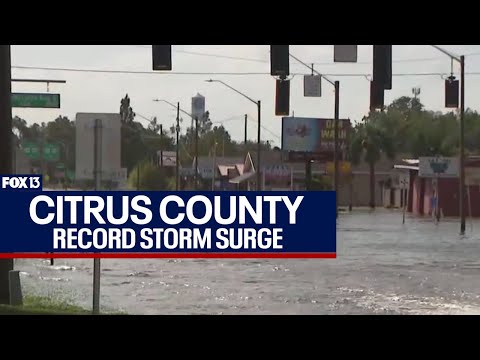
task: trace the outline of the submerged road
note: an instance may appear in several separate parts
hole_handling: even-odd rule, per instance
[[[369,210],[355,210],[351,213],[340,214],[338,222],[338,258],[329,260],[144,260],[115,259],[102,260],[101,303],[106,310],[123,310],[132,314],[480,314],[480,221],[468,222],[466,236],[459,236],[459,220],[446,220],[435,225],[430,217],[421,219],[408,217],[404,226],[401,211],[388,211],[380,209],[371,214]],[[16,260],[15,268],[21,270],[24,293],[51,296],[91,308],[93,260],[56,260],[54,267],[46,260]]]

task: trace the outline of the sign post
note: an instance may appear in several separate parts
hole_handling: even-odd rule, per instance
[[[96,118],[95,122],[94,133],[94,167],[95,189],[98,192],[101,188],[102,157],[102,120]],[[94,259],[93,280],[93,314],[97,316],[100,312],[100,261],[99,257]]]
[[[406,211],[408,199],[409,185],[409,176],[401,173],[400,177],[399,182],[401,190],[403,206],[403,217],[402,224],[405,224]]]

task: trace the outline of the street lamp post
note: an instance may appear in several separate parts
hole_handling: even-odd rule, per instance
[[[215,82],[221,84],[242,96],[247,99],[252,103],[256,104],[258,112],[258,121],[257,144],[257,160],[256,169],[257,181],[256,179],[257,187],[257,191],[261,191],[261,100],[256,101],[251,98],[243,93],[224,82],[220,80],[214,80],[210,79],[205,81],[211,83]]]
[[[461,68],[460,91],[460,140],[459,138],[460,152],[459,160],[460,170],[459,201],[459,207],[461,222],[461,228],[460,232],[462,236],[465,232],[466,226],[466,221],[464,208],[465,192],[465,155],[464,132],[464,122],[465,100],[465,56],[458,57],[435,45],[430,45],[433,47],[459,63]]]
[[[176,163],[175,161],[176,167],[176,191],[179,191],[179,142],[180,124],[179,126],[180,118],[180,104],[178,101],[177,106],[176,127]]]
[[[320,73],[296,57],[290,53],[290,57],[311,70],[332,85],[335,89],[335,94],[334,117],[334,187],[336,195],[336,215],[338,218],[338,199],[339,177],[339,151],[338,147],[339,125],[339,105],[340,85],[340,81],[332,81],[324,75]],[[310,159],[308,163],[310,167],[311,166]]]
[[[195,121],[195,178],[195,191],[198,187],[198,117],[195,117],[191,114],[181,109],[179,103],[176,105],[166,100],[162,99],[154,99],[153,102],[163,102],[177,109],[177,127],[176,131],[177,135],[177,158],[176,163],[178,164],[178,147],[180,127],[179,126],[179,112],[181,112],[188,116]],[[178,172],[178,166],[177,167],[177,174]]]

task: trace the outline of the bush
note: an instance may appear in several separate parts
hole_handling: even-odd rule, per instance
[[[131,172],[129,176],[128,182],[130,188],[136,190],[138,184],[139,190],[144,191],[160,191],[169,190],[170,179],[169,179],[164,170],[156,166],[150,162],[144,162],[137,165]],[[137,182],[138,174],[140,175],[138,183]]]
[[[325,177],[321,176],[323,177],[315,177],[312,179],[311,186],[311,190],[314,191],[329,191],[333,190],[333,187],[331,181],[329,177]]]

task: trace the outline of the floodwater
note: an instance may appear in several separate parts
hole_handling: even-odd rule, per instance
[[[459,236],[460,224],[457,219],[443,220],[436,225],[431,218],[415,218],[407,216],[405,225],[402,224],[402,211],[381,211],[355,210],[351,213],[341,214],[338,221],[338,259],[298,260],[148,260],[113,259],[102,260],[101,305],[107,311],[124,311],[130,314],[480,314],[480,221],[467,221],[466,236]],[[46,295],[90,308],[92,303],[92,276],[93,260],[56,260],[53,268],[47,260],[16,260],[15,267],[20,270],[24,294]]]

